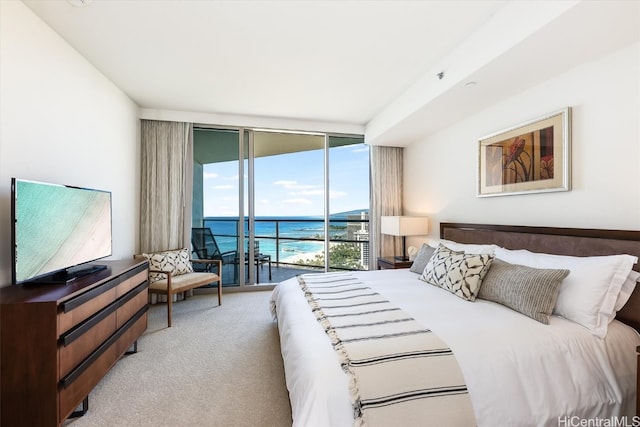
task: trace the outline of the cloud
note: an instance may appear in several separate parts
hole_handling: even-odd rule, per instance
[[[352,149],[351,151],[352,153],[367,152],[369,151],[369,147],[367,146],[360,146],[360,147]]]
[[[323,196],[325,193],[323,189],[315,189],[317,190],[312,190],[292,191],[288,193],[291,196]],[[330,198],[333,199],[347,197],[349,193],[342,191],[332,190],[329,194]]]
[[[297,185],[297,181],[280,180],[276,181],[272,184],[282,186],[286,188],[291,188]]]
[[[318,190],[310,190],[294,191],[289,193],[290,195],[295,196],[320,196],[324,195],[324,190],[320,189],[316,189]]]
[[[231,190],[236,188],[235,186],[229,185],[217,185],[212,188],[219,190]]]
[[[279,180],[272,183],[275,185],[281,186],[286,189],[293,190],[302,190],[322,188],[320,185],[298,184],[298,181],[288,180]]]
[[[237,216],[237,210],[232,208],[224,207],[217,207],[215,213],[206,214],[205,216]]]
[[[283,203],[288,204],[307,205],[311,205],[313,203],[309,200],[304,198],[294,198],[290,199],[287,199],[283,200]]]
[[[219,173],[213,172],[203,172],[203,178],[206,179],[220,179],[226,181],[232,181],[237,182],[238,180],[239,175],[238,174],[232,175],[220,175]]]

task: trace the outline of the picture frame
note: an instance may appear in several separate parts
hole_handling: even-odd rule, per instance
[[[478,145],[478,160],[477,197],[485,197],[563,191],[570,191],[570,185],[571,108],[567,107],[563,109],[527,122],[480,138]]]

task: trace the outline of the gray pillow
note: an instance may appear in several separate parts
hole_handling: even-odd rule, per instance
[[[411,266],[409,270],[415,273],[422,274],[429,260],[433,254],[436,249],[426,244],[423,244]]]
[[[564,269],[539,269],[521,265],[511,264],[496,258],[485,276],[478,294],[479,298],[499,303],[523,314],[544,324],[549,324],[549,318],[554,308],[562,281],[571,271]]]

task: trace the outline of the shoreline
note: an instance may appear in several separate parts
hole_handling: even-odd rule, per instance
[[[280,259],[280,262],[285,263],[295,263],[299,260],[303,260],[303,261],[315,259],[316,255],[324,255],[324,249],[315,251],[308,252],[304,252],[294,255],[293,255]]]

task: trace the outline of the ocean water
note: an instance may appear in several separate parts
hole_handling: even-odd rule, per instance
[[[324,250],[324,220],[319,217],[293,217],[283,218],[257,217],[255,223],[255,231],[256,239],[259,243],[259,249],[261,253],[269,255],[275,260],[277,251],[280,260],[292,257],[310,258],[312,253]],[[212,218],[205,218],[205,226],[211,229],[222,252],[236,251],[237,218]],[[340,229],[330,229],[330,238],[346,236],[346,222],[339,222]],[[315,239],[319,239],[315,241],[301,240],[298,239]],[[276,236],[278,236],[278,246],[276,249]],[[248,234],[245,221],[245,236]]]

